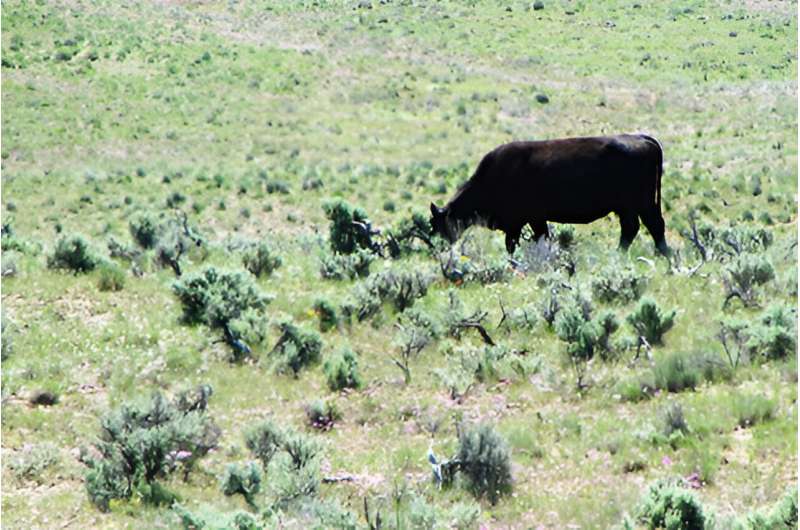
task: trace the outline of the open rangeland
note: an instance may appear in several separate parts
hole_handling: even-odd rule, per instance
[[[797,3],[785,1],[379,1],[149,2],[9,0],[2,7],[2,528],[659,528],[682,516],[681,528],[796,528],[797,434]],[[646,133],[663,144],[662,208],[671,257],[660,256],[644,226],[626,252],[617,249],[621,229],[613,215],[585,225],[549,224],[551,240],[534,243],[528,228],[510,257],[502,233],[475,225],[452,245],[431,234],[429,204],[446,204],[488,151],[508,141]]]

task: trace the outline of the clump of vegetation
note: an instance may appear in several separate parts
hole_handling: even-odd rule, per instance
[[[333,391],[338,391],[348,388],[360,388],[363,384],[358,368],[358,363],[356,355],[350,348],[344,348],[330,357],[325,362],[323,368],[328,386]]]
[[[378,248],[372,238],[374,233],[367,215],[363,208],[353,207],[344,201],[338,200],[323,205],[323,210],[330,223],[329,233],[331,249],[338,254],[350,254],[359,249],[374,251]]]
[[[776,402],[760,395],[742,395],[738,394],[733,397],[732,407],[735,418],[736,417],[738,426],[744,428],[753,426],[757,424],[771,419],[774,415],[776,408]]]
[[[13,227],[12,221],[3,221],[0,227],[0,248],[4,253],[14,251],[19,252],[22,254],[30,254],[38,252],[38,250],[35,245],[17,235]]]
[[[512,489],[511,460],[510,453],[507,442],[490,425],[481,425],[474,428],[464,428],[459,434],[459,444],[458,451],[452,462],[457,470],[466,478],[467,488],[478,498],[486,497],[493,506],[501,497],[510,493]]]
[[[325,299],[319,299],[314,302],[313,309],[314,313],[319,317],[319,327],[321,332],[326,332],[339,326],[340,320],[336,307]]]
[[[376,257],[374,253],[368,250],[362,249],[358,249],[349,254],[324,254],[321,256],[320,273],[322,278],[334,280],[350,280],[358,278],[366,278],[370,273],[370,266]]]
[[[76,273],[83,273],[91,271],[100,263],[100,260],[90,248],[89,243],[82,235],[78,234],[61,238],[57,243],[52,256],[48,257],[47,264],[50,269],[63,269],[70,270]]]
[[[277,424],[270,420],[265,420],[248,430],[245,435],[246,446],[256,458],[260,460],[264,469],[267,469],[273,457],[281,448],[284,442],[284,433]]]
[[[246,249],[242,256],[243,266],[251,273],[257,277],[268,276],[275,270],[282,265],[282,258],[274,253],[270,246],[266,241],[262,241]]]
[[[145,249],[150,249],[155,248],[159,238],[159,224],[154,215],[148,212],[143,212],[138,214],[129,221],[129,230],[135,242]]]
[[[242,342],[244,336],[260,339],[264,337],[255,328],[263,325],[263,311],[270,299],[259,291],[252,279],[245,273],[237,271],[220,271],[213,267],[208,267],[202,271],[188,276],[173,283],[173,290],[183,305],[183,321],[188,324],[204,324],[213,329],[222,330],[225,341],[237,353],[237,358],[251,349]]]
[[[419,212],[414,212],[410,217],[404,218],[391,229],[386,232],[386,247],[391,257],[396,259],[416,251],[415,241],[422,241],[427,249],[434,249],[434,234],[430,223],[427,217],[423,214]],[[393,211],[394,203],[391,203]]]
[[[428,287],[432,281],[431,276],[423,272],[404,270],[387,270],[372,276],[357,286],[354,295],[355,300],[352,306],[345,307],[348,316],[355,315],[358,321],[363,321],[375,315],[381,308],[384,302],[390,302],[397,312],[402,312],[413,305],[416,300],[426,295]]]
[[[123,289],[125,284],[125,271],[113,262],[104,262],[99,267],[99,272],[100,276],[98,282],[98,288],[102,291],[119,291]]]
[[[253,508],[257,508],[255,501],[255,495],[259,493],[262,479],[261,474],[257,466],[251,462],[246,467],[242,467],[237,464],[229,464],[226,468],[225,473],[221,482],[221,488],[224,495],[229,496],[240,494],[244,497],[245,501]]]
[[[176,497],[157,482],[181,466],[187,473],[194,462],[216,446],[220,431],[207,414],[204,405],[188,409],[168,400],[161,393],[154,393],[150,400],[127,403],[102,418],[100,439],[95,445],[101,457],[85,456],[84,461],[90,468],[86,476],[86,487],[90,500],[103,511],[109,510],[109,502],[115,499],[126,499],[135,496],[148,504],[171,504]]]
[[[701,375],[696,364],[695,357],[685,353],[679,352],[672,352],[656,358],[653,370],[655,381],[655,385],[659,389],[671,392],[679,392],[685,389],[695,389],[701,380]]]
[[[574,226],[566,224],[558,224],[554,231],[554,238],[561,249],[566,250],[572,247],[575,241],[575,231]]]
[[[30,482],[41,483],[43,473],[48,469],[58,464],[61,459],[59,448],[54,444],[45,441],[45,443],[29,444],[25,444],[22,449],[8,458],[8,467],[12,472],[14,477],[21,482]]]
[[[678,440],[689,434],[689,427],[685,419],[682,406],[678,403],[672,403],[666,407],[663,413],[662,433],[674,448]]]
[[[281,331],[281,335],[270,355],[277,355],[277,366],[279,371],[288,369],[296,377],[303,368],[318,363],[321,356],[322,341],[318,334],[312,331],[306,331],[302,330],[290,322],[284,322],[279,325]]]
[[[746,516],[741,520],[736,522],[734,526],[734,530],[787,530],[797,528],[798,520],[798,506],[797,502],[798,496],[797,488],[793,487],[788,490],[780,500],[775,503],[770,509],[764,509],[752,512]]]
[[[651,344],[663,344],[663,335],[673,327],[676,310],[666,313],[661,310],[653,299],[646,297],[641,299],[634,311],[627,318],[628,323],[633,327],[638,337],[642,337]]]
[[[586,300],[583,304],[576,302],[560,310],[555,318],[554,327],[559,338],[567,343],[567,351],[576,374],[578,388],[582,388],[586,364],[597,352],[605,359],[611,358],[612,350],[609,337],[619,328],[619,322],[613,312],[605,311],[592,320],[591,315],[591,307]]]
[[[757,287],[771,281],[775,276],[774,268],[768,259],[762,255],[743,253],[726,266],[722,276],[722,280],[725,290],[725,307],[732,298],[739,298],[745,306],[751,306],[756,304],[758,295]]]
[[[723,320],[720,324],[720,330],[717,336],[721,343],[731,366],[734,370],[740,363],[758,359],[772,360],[785,358],[796,351],[796,334],[794,330],[795,318],[791,315],[791,310],[779,305],[772,305],[765,310],[757,321],[750,322],[737,318],[730,318]]]
[[[341,419],[341,413],[333,402],[324,402],[321,400],[315,400],[305,408],[307,421],[309,426],[318,430],[327,431],[334,427],[335,422]]]
[[[470,238],[466,237],[457,245],[453,246],[437,255],[442,275],[448,280],[458,285],[474,281],[486,285],[508,281],[511,276],[512,271],[506,258],[489,256],[481,249],[473,245]]]
[[[591,287],[594,298],[601,302],[626,304],[638,300],[642,295],[648,283],[647,277],[639,274],[631,267],[624,267],[613,264],[602,269],[592,278]]]
[[[701,504],[690,490],[684,488],[679,480],[660,480],[649,486],[636,511],[636,519],[650,530],[660,529],[685,530],[702,530],[709,528],[710,520],[705,514]]]

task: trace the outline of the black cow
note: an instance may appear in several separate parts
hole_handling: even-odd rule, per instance
[[[473,176],[457,190],[455,195],[443,209],[431,203],[431,224],[434,231],[452,242],[456,241],[467,227],[476,224],[504,231],[507,251],[513,254],[524,226],[529,223],[537,240],[542,236],[549,237],[547,222],[566,223],[589,223],[613,212],[618,215],[621,227],[620,247],[626,250],[638,232],[640,218],[652,236],[659,251],[666,256],[670,252],[664,236],[665,226],[660,207],[663,154],[660,142],[649,136],[639,134],[508,143],[496,148],[483,158]]]

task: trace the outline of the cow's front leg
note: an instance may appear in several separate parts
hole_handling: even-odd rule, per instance
[[[505,243],[507,252],[510,254],[513,254],[515,250],[519,240],[521,233],[521,227],[516,229],[512,229],[506,230]]]
[[[542,220],[538,221],[533,221],[529,223],[530,226],[534,233],[534,240],[538,242],[542,237],[549,240],[550,236],[548,226],[546,220]]]

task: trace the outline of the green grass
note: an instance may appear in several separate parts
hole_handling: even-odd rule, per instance
[[[515,493],[492,506],[481,502],[480,525],[515,527],[612,527],[635,507],[647,482],[696,472],[707,483],[696,494],[705,505],[727,520],[772,505],[784,495],[797,462],[796,356],[741,365],[732,373],[691,366],[684,373],[668,362],[687,352],[699,359],[725,359],[716,332],[726,316],[756,322],[763,309],[731,301],[725,309],[724,261],[712,259],[693,274],[670,271],[643,229],[626,255],[617,254],[618,222],[612,218],[574,227],[575,276],[562,278],[587,296],[605,266],[648,279],[643,292],[665,310],[677,309],[673,326],[651,353],[619,348],[614,361],[591,360],[580,394],[564,344],[537,313],[535,325],[500,329],[501,308],[540,307],[550,293],[540,274],[514,274],[506,283],[451,285],[440,276],[438,262],[421,252],[394,263],[377,259],[372,274],[389,267],[430,272],[437,278],[415,306],[436,318],[445,312],[453,288],[469,314],[486,310],[485,327],[495,341],[534,360],[537,368],[523,375],[510,368],[473,386],[456,402],[436,372],[446,368],[457,340],[443,337],[412,359],[409,386],[394,363],[397,312],[387,304],[373,320],[322,332],[322,362],[294,377],[273,372],[268,354],[281,334],[275,324],[288,317],[304,329],[319,329],[314,304],[322,298],[340,309],[359,281],[322,281],[320,257],[330,249],[323,203],[339,197],[362,209],[382,229],[447,200],[489,149],[511,140],[644,131],[664,144],[663,206],[669,244],[681,254],[678,269],[691,270],[700,260],[683,235],[694,211],[703,223],[767,228],[775,241],[760,254],[775,269],[775,278],[759,286],[758,302],[796,306],[797,85],[796,4],[685,1],[681,3],[550,1],[534,12],[529,1],[504,2],[373,3],[370,10],[348,1],[174,4],[4,2],[2,8],[2,221],[13,226],[13,240],[3,236],[3,266],[13,260],[17,273],[3,278],[4,340],[13,340],[2,370],[2,449],[3,513],[8,528],[63,526],[111,528],[172,527],[179,522],[169,511],[128,503],[102,515],[87,500],[78,452],[99,436],[99,419],[109,408],[158,388],[170,395],[205,381],[215,387],[209,411],[222,429],[221,448],[201,461],[189,481],[168,480],[189,507],[225,512],[245,508],[243,500],[223,497],[218,482],[228,464],[246,459],[243,431],[265,417],[306,432],[305,407],[315,399],[334,401],[343,418],[323,435],[325,474],[352,473],[356,482],[322,486],[321,495],[363,517],[363,497],[394,521],[391,494],[401,482],[441,513],[460,503],[477,503],[462,487],[441,491],[430,481],[427,449],[449,458],[457,448],[456,422],[490,422],[510,445]],[[124,272],[122,290],[104,290],[121,278],[115,268],[78,275],[46,268],[59,238],[82,232],[98,254],[108,259],[108,237],[133,246],[129,223],[145,213],[162,223],[173,218],[176,203],[207,240],[207,255],[193,249],[181,262],[185,275],[209,266],[243,271],[241,241],[265,242],[283,264],[253,281],[275,300],[266,308],[265,343],[253,347],[254,363],[231,364],[220,332],[180,323],[181,307],[171,289],[175,274],[154,264],[151,249],[133,265],[115,259]],[[345,394],[329,391],[322,365],[343,347],[356,351],[363,388]],[[655,443],[665,407],[679,402],[690,430],[681,444]],[[623,317],[635,311],[635,297],[593,301],[595,315],[612,308],[622,323],[611,342],[634,337]],[[502,234],[475,227],[467,233],[489,262],[505,259]],[[14,463],[46,447],[48,464],[33,477],[15,474]],[[37,390],[52,391],[61,399],[53,408],[29,406],[27,399]],[[460,345],[483,351],[479,333],[466,329]],[[686,390],[670,394],[668,381]]]

